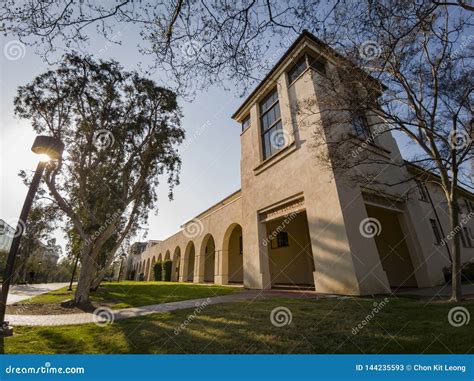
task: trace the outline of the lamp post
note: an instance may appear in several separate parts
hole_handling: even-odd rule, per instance
[[[120,282],[120,278],[122,271],[125,258],[126,258],[126,254],[123,253],[119,256],[121,257],[121,261],[119,270],[118,275],[117,282]]]
[[[14,270],[15,261],[23,232],[26,226],[27,218],[45,168],[47,161],[60,159],[65,145],[58,139],[47,136],[37,136],[32,147],[33,152],[41,156],[41,159],[38,164],[22,208],[15,232],[15,235],[10,246],[0,298],[0,320],[1,324],[0,331],[0,337],[11,336],[13,333],[13,329],[5,319],[5,316],[8,294]]]

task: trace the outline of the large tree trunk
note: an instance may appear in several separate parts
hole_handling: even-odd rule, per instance
[[[81,269],[77,287],[75,295],[74,303],[78,305],[83,304],[89,303],[89,298],[91,285],[94,273],[95,265],[94,253],[92,249],[88,248],[84,250],[81,256]]]
[[[92,291],[96,291],[100,285],[100,284],[110,268],[115,259],[115,254],[118,248],[118,245],[110,252],[106,262],[103,268],[97,271],[96,275],[93,280],[91,286]]]
[[[461,260],[460,241],[459,236],[460,232],[459,227],[459,219],[458,221],[459,214],[457,205],[455,201],[455,194],[448,201],[450,224],[451,231],[455,233],[450,243],[452,256],[452,290],[451,301],[455,302],[459,302],[462,298],[461,271]]]

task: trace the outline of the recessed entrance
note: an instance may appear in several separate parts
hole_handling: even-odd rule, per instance
[[[187,269],[186,273],[182,274],[184,275],[184,281],[191,282],[193,282],[194,278],[195,258],[195,249],[194,244],[193,242],[189,242],[186,248],[184,259],[184,261],[187,261]]]
[[[243,246],[242,227],[238,224],[232,224],[229,228],[225,236],[223,248],[223,259],[225,268],[224,271],[228,276],[228,283],[243,283]]]
[[[215,267],[215,243],[214,238],[209,233],[205,238],[203,242],[204,256],[204,282],[210,282],[214,283]]]
[[[266,245],[268,250],[268,254],[272,287],[309,287],[314,288],[314,264],[307,220],[306,212],[293,213],[285,217],[266,222],[267,236]]]
[[[366,208],[369,217],[377,220],[380,225],[379,234],[374,237],[384,272],[386,272],[390,287],[418,287],[414,273],[414,268],[409,250],[405,240],[406,238],[401,227],[400,220],[402,214],[388,209],[367,205]]]

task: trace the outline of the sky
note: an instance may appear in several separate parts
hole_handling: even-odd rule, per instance
[[[168,185],[164,176],[161,181],[163,185],[158,188],[159,199],[158,203],[159,213],[150,212],[148,236],[141,234],[136,239],[164,239],[177,232],[182,224],[217,202],[240,188],[240,138],[241,126],[230,118],[243,100],[233,94],[218,88],[212,88],[208,91],[200,94],[191,102],[180,101],[183,113],[182,125],[187,135],[187,141],[181,146],[182,167],[179,186],[174,189],[174,200],[168,201]],[[13,102],[18,86],[29,83],[34,77],[50,68],[35,52],[34,48],[20,46],[20,54],[13,59],[5,52],[16,43],[14,38],[6,38],[2,36],[0,40],[0,164],[0,218],[12,224],[16,222],[28,189],[17,175],[20,170],[35,170],[37,163],[37,156],[30,151],[35,135],[28,120],[21,120],[14,115]],[[140,55],[133,41],[137,41],[137,34],[127,29],[120,31],[120,37],[126,42],[121,45],[111,44],[96,35],[87,48],[88,53],[103,58],[113,58],[121,63],[126,70],[137,70],[139,61],[147,63],[147,59]],[[62,233],[57,232],[58,243],[64,244]]]

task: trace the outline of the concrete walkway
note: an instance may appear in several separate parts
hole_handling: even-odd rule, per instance
[[[115,310],[99,307],[95,313],[86,313],[51,315],[6,315],[6,319],[12,326],[49,326],[76,325],[94,323],[103,324],[117,320],[185,309],[204,308],[208,305],[260,298],[277,297],[309,298],[313,299],[326,298],[348,298],[337,295],[318,294],[314,291],[306,290],[274,290],[244,290],[235,294],[167,303],[130,308],[119,309]],[[398,290],[394,295],[415,295],[428,298],[445,297],[450,296],[450,285],[431,288]],[[463,293],[465,296],[474,295],[474,285],[463,285]],[[58,283],[58,288],[65,286]]]
[[[396,291],[394,295],[410,295],[431,298],[437,298],[441,297],[445,298],[451,296],[451,285],[447,284],[445,285],[428,288],[417,288],[401,289]],[[474,284],[462,284],[462,293],[464,297],[469,297],[474,295]]]
[[[7,305],[17,303],[21,301],[26,300],[32,297],[39,295],[62,288],[69,285],[69,283],[47,283],[43,284],[38,284],[18,285],[12,286],[9,291]]]
[[[9,322],[12,326],[48,326],[75,325],[93,323],[104,324],[108,322],[152,314],[199,307],[204,308],[208,305],[245,300],[261,297],[264,295],[257,290],[248,290],[234,294],[205,298],[166,303],[130,308],[113,310],[108,308],[98,308],[95,314],[91,313],[66,314],[56,315],[6,315],[5,320]]]

